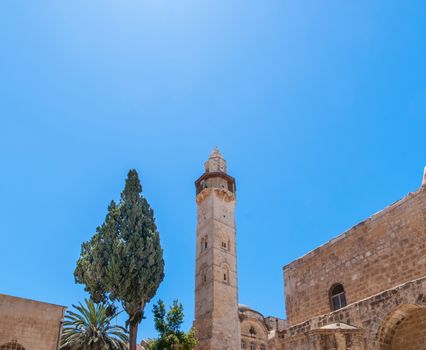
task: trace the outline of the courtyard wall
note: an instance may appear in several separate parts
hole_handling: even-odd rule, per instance
[[[62,327],[62,323],[65,307],[6,295],[0,293],[0,348],[11,349],[16,349],[18,344],[26,350],[55,350],[57,349]]]
[[[357,225],[341,235],[284,267],[285,300],[288,324],[294,325],[317,316],[331,312],[330,297],[330,288],[337,283],[341,283],[344,287],[347,304],[351,304],[409,281],[426,276],[426,186],[422,188]]]

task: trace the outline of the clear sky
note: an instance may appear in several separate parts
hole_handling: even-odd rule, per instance
[[[119,198],[128,169],[138,169],[145,195],[154,209],[164,251],[167,274],[154,300],[162,297],[168,304],[177,297],[186,307],[186,330],[193,320],[195,235],[196,213],[193,181],[203,172],[203,163],[217,144],[227,161],[229,172],[237,181],[237,228],[240,301],[268,315],[285,316],[282,267],[419,187],[426,158],[426,1],[250,1],[211,1],[113,0],[34,1],[4,0],[0,2],[0,248],[0,292],[69,306],[87,297],[81,286],[74,284],[73,272],[82,241],[89,239],[104,218],[109,200]],[[151,314],[152,305],[147,306],[139,337],[155,336]]]

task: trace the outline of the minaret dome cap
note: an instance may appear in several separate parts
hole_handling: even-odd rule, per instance
[[[217,146],[216,146],[212,152],[211,153],[209,159],[205,162],[204,166],[205,168],[205,172],[221,172],[226,173],[227,171],[226,161],[223,157]]]
[[[223,157],[217,146],[216,145],[214,149],[211,153],[209,158],[216,158],[218,157],[223,159]]]

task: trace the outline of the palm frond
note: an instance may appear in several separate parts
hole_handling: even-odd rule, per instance
[[[61,341],[61,350],[126,350],[128,347],[128,332],[125,327],[111,324],[113,320],[119,313],[109,314],[106,306],[102,304],[96,304],[91,301],[86,299],[85,304],[73,305],[74,311],[68,310],[65,316],[64,325]]]

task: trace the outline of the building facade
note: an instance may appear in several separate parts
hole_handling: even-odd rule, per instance
[[[65,307],[27,299],[0,294],[0,350],[57,350],[59,345],[60,338]]]
[[[301,258],[285,266],[284,271],[285,298],[288,328],[279,333],[284,349],[339,349],[397,350],[426,349],[426,172],[422,185],[419,189]]]
[[[226,162],[216,148],[205,165],[205,172],[196,182],[197,222],[197,235],[195,309],[195,326],[199,350],[245,349],[254,350],[426,350],[426,168],[421,188],[302,257],[284,266],[284,279],[286,320],[266,316],[244,305],[238,305],[237,263],[234,209],[235,205],[235,179],[227,175]]]

